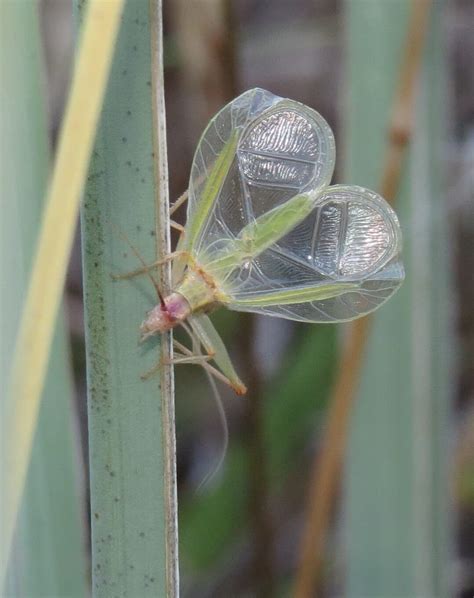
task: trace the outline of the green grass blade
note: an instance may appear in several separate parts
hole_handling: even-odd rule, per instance
[[[2,227],[0,252],[2,293],[1,320],[1,367],[0,378],[4,382],[11,365],[11,352],[16,334],[41,215],[41,204],[46,186],[49,163],[49,150],[43,96],[42,66],[38,23],[37,4],[30,2],[7,2],[1,4],[0,26],[1,106],[0,118],[2,151],[1,198]],[[80,521],[85,514],[80,510],[76,467],[79,461],[75,453],[72,408],[73,388],[62,312],[58,320],[33,449],[33,454],[21,507],[7,582],[6,595],[11,596],[84,596],[86,592],[86,566],[84,535]]]
[[[445,217],[439,187],[439,158],[436,154],[443,120],[440,108],[443,84],[439,23],[442,10],[440,3],[433,3],[432,29],[429,34],[415,115],[415,132],[402,186],[396,205],[404,234],[404,258],[407,274],[405,283],[398,294],[375,317],[354,418],[351,442],[348,452],[347,480],[348,596],[444,596],[449,594],[446,585],[448,510],[446,506],[445,464],[442,455],[447,454],[443,429],[447,424],[449,341],[446,334],[447,302],[446,298],[447,280]],[[348,10],[350,103],[349,108],[349,167],[345,177],[355,183],[376,187],[379,178],[388,114],[401,56],[411,3],[367,1],[346,2]]]
[[[30,597],[41,596],[62,596],[82,598],[87,592],[86,536],[85,523],[86,519],[84,505],[79,503],[78,482],[81,477],[76,470],[80,460],[78,441],[72,419],[73,387],[69,369],[69,350],[64,332],[62,312],[52,347],[53,351],[46,380],[43,402],[40,411],[39,420],[20,518],[20,537],[24,538],[16,551],[23,568],[22,591],[17,595]]]
[[[165,459],[162,425],[173,425],[173,421],[166,423],[163,406],[163,372],[143,382],[139,377],[159,362],[158,340],[139,345],[139,326],[145,314],[157,301],[156,293],[146,277],[118,282],[112,280],[111,273],[132,271],[138,264],[135,256],[118,231],[122,231],[149,263],[156,259],[156,239],[155,222],[162,218],[167,197],[158,197],[163,206],[155,206],[154,162],[159,159],[165,165],[165,155],[157,155],[153,143],[152,107],[157,100],[152,93],[152,76],[149,1],[133,0],[126,5],[86,190],[82,218],[87,334],[88,396],[91,486],[93,596],[177,596],[177,569],[172,507],[174,489],[167,484],[165,475],[169,469]],[[160,135],[164,134],[164,111],[156,127]],[[159,48],[153,47],[153,54],[159,61]],[[157,3],[154,10],[161,11],[161,3]]]

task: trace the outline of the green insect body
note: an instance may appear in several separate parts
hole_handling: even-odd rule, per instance
[[[240,311],[250,311],[304,322],[337,322],[351,320],[377,309],[399,288],[405,276],[401,259],[401,233],[396,214],[378,194],[361,187],[339,185],[329,186],[335,162],[335,147],[333,135],[325,120],[315,111],[297,102],[281,98],[261,89],[254,89],[243,94],[226,106],[212,119],[199,142],[193,162],[188,193],[188,218],[173,263],[174,291],[150,311],[141,329],[145,336],[162,332],[185,322],[213,360],[221,375],[237,392],[244,393],[245,387],[236,374],[224,345],[206,313],[221,305]]]

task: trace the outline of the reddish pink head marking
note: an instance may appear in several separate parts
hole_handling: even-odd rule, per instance
[[[156,305],[153,309],[148,312],[146,318],[143,322],[140,328],[143,340],[154,334],[161,333],[166,331],[174,327],[187,318],[191,312],[189,304],[185,298],[180,293],[173,293],[164,299],[164,305],[160,304]]]

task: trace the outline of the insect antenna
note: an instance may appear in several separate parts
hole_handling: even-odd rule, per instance
[[[165,308],[165,303],[164,298],[157,281],[151,273],[149,268],[139,252],[132,243],[126,234],[119,226],[112,222],[108,223],[113,227],[119,236],[129,247],[135,256],[140,262],[143,267],[145,275],[147,275],[155,289],[159,300],[162,307]]]
[[[199,484],[196,491],[199,495],[220,470],[226,457],[229,443],[229,433],[226,415],[221,395],[220,394],[213,373],[208,364],[202,364],[203,368],[208,380],[217,409],[223,434],[223,441],[217,461],[209,472],[205,476]],[[189,336],[192,343],[192,353],[196,354],[198,353],[201,346],[201,342],[196,336],[191,328],[185,322],[181,322],[181,326]],[[187,354],[191,352],[174,340],[175,345],[182,350],[184,349]]]
[[[199,495],[209,483],[217,474],[221,469],[227,454],[229,442],[229,432],[227,419],[221,395],[220,394],[216,382],[208,370],[204,368],[204,371],[207,377],[212,390],[212,394],[216,405],[223,433],[223,441],[218,458],[210,471],[205,476],[198,486],[196,491]]]

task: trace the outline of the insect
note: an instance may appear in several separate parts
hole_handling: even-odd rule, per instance
[[[182,324],[193,339],[193,351],[176,342],[175,363],[200,362],[215,376],[228,383],[239,395],[246,392],[245,386],[236,373],[225,347],[207,314],[218,306],[306,322],[340,322],[355,319],[376,309],[395,293],[405,277],[401,257],[401,232],[397,216],[381,196],[363,187],[341,185],[329,186],[335,164],[335,145],[333,133],[321,115],[300,103],[279,97],[262,89],[251,89],[230,102],[210,121],[199,142],[193,161],[187,197],[187,220],[175,251],[165,258],[172,261],[173,291],[165,297],[158,291],[160,301],[147,315],[141,326],[142,340]],[[198,353],[202,345],[206,353]]]

